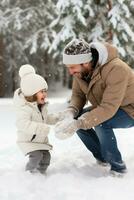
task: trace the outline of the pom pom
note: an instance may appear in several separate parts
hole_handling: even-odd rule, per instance
[[[31,74],[35,74],[35,70],[31,65],[27,64],[26,65],[22,65],[20,68],[19,72],[19,76],[22,78],[27,75]]]

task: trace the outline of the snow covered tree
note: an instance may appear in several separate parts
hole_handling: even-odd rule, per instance
[[[0,97],[3,97],[4,93],[4,88],[5,90],[4,83],[4,75],[5,73],[4,66],[3,51],[4,47],[3,42],[3,38],[0,34]]]
[[[134,11],[134,1],[129,0],[127,1],[123,0],[119,0],[117,1],[113,1],[113,5],[111,10],[109,11],[108,15],[110,22],[111,28],[113,32],[113,36],[112,40],[115,45],[117,46],[122,57],[124,57],[124,59],[128,60],[128,62],[132,64],[134,60],[134,52],[133,54],[134,48],[134,27],[133,23]],[[132,67],[134,67],[133,65]]]
[[[51,44],[52,38],[53,33],[49,26],[50,22],[53,20],[54,14],[54,8],[52,8],[54,5],[51,0],[41,0],[37,1],[33,0],[2,0],[0,3],[0,19],[1,17],[0,31],[5,39],[5,44],[6,52],[5,56],[6,60],[6,66],[8,66],[7,74],[8,80],[7,85],[13,90],[17,87],[18,79],[18,69],[22,64],[27,63],[33,64],[34,67],[37,68],[37,72],[41,74],[49,81],[49,76],[51,80],[54,79],[56,75],[57,71],[53,72],[54,65],[55,65],[51,55],[46,53],[48,49]],[[9,84],[12,83],[14,84]]]
[[[134,60],[133,53],[134,28],[133,24],[134,9],[134,1],[127,0],[120,0],[116,1],[108,0],[107,1],[103,0],[66,0],[66,3],[62,0],[58,0],[56,5],[58,12],[57,18],[52,22],[51,27],[55,26],[58,31],[56,36],[53,41],[50,51],[52,50],[59,49],[60,52],[59,46],[63,47],[65,43],[70,39],[74,37],[84,37],[88,42],[98,40],[103,41],[103,40],[111,42],[117,46],[122,57],[127,60],[128,57]]]

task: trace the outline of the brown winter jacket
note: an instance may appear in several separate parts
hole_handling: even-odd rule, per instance
[[[134,118],[134,73],[132,69],[124,62],[118,58],[117,49],[109,44],[105,43],[106,44],[98,43],[92,43],[92,47],[96,48],[99,53],[99,59],[98,64],[94,71],[89,84],[77,77],[74,77],[73,84],[72,92],[72,96],[70,106],[73,107],[79,111],[83,108],[87,100],[91,103],[93,107],[91,111],[84,114],[82,122],[85,128],[91,128],[98,125],[107,120],[113,117],[119,108],[125,110],[130,116]]]

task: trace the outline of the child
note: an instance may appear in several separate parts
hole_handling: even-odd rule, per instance
[[[17,141],[20,148],[24,153],[24,154],[29,156],[29,160],[26,166],[26,170],[33,172],[39,171],[41,173],[45,173],[50,163],[51,156],[49,150],[52,150],[52,145],[49,144],[48,137],[50,127],[45,123],[51,123],[49,124],[56,123],[57,119],[52,115],[47,115],[47,108],[46,99],[48,86],[44,78],[36,74],[34,68],[30,65],[27,64],[20,67],[19,74],[21,79],[20,84],[20,88],[17,89],[14,94],[14,103],[16,107],[17,113],[17,119],[16,123],[18,136],[18,140]]]

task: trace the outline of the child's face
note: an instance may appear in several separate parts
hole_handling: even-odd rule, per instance
[[[44,104],[47,96],[47,91],[44,89],[40,91],[36,94],[37,100],[37,104]]]

